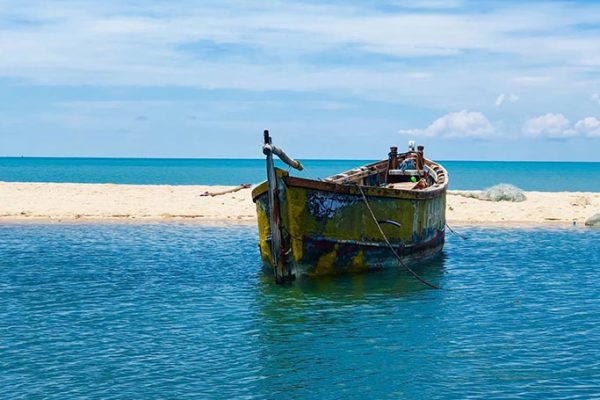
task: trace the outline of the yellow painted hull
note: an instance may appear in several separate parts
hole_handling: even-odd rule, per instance
[[[281,229],[286,260],[295,275],[327,275],[354,272],[398,266],[398,261],[383,239],[377,224],[370,213],[358,187],[290,177],[285,171],[277,169],[277,185],[281,217]],[[445,232],[446,186],[427,192],[388,189],[364,186],[363,190],[380,226],[396,251],[405,262],[417,262],[436,256],[443,248]],[[260,252],[265,265],[272,268],[271,239],[266,181],[253,190],[253,196],[257,209]]]

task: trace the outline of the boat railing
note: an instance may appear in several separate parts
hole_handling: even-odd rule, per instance
[[[380,162],[365,166],[360,167],[323,179],[323,181],[339,184],[357,183],[367,177],[386,172],[387,166],[387,162]],[[420,172],[416,170],[407,170],[403,171],[399,169],[390,170],[389,175],[421,176],[426,172],[433,180],[433,185],[428,187],[438,187],[447,181],[446,173],[443,167],[433,161],[425,160],[423,168]]]
[[[385,167],[379,167],[375,165],[365,166],[357,168],[323,179],[324,181],[329,182],[341,184],[355,182],[359,180],[378,173],[385,171]]]
[[[438,164],[428,160],[426,160],[425,165],[429,170],[430,172],[430,176],[434,176],[435,185],[439,185],[443,184],[447,182],[447,178],[445,169]]]

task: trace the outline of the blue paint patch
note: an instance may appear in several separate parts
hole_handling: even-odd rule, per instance
[[[361,201],[357,196],[332,193],[334,194],[324,193],[325,192],[309,191],[307,197],[307,208],[310,214],[316,218],[317,220],[330,219],[335,215],[338,210],[344,207],[353,205]]]

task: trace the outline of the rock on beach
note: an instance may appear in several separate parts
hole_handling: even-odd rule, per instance
[[[585,221],[585,225],[587,226],[594,227],[600,227],[600,213],[596,213]]]

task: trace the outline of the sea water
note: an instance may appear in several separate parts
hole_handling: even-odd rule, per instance
[[[0,399],[331,399],[400,398],[416,399],[513,398],[598,398],[600,391],[600,290],[598,283],[600,230],[575,228],[547,229],[460,228],[467,241],[449,235],[442,257],[417,269],[421,276],[444,290],[429,289],[401,270],[319,279],[299,279],[288,287],[276,286],[270,274],[262,271],[257,245],[257,232],[253,226],[143,225],[0,225]]]
[[[138,159],[116,158],[0,158],[0,181],[41,182],[113,183],[132,184],[158,184],[237,185],[243,183],[257,183],[265,180],[266,170],[264,159]],[[440,161],[449,171],[451,189],[477,190],[484,189],[499,183],[511,183],[525,190],[544,191],[600,191],[600,163],[525,162]],[[299,172],[292,169],[291,174],[296,176],[315,179],[324,178],[371,162],[374,160],[302,160],[306,170]]]

